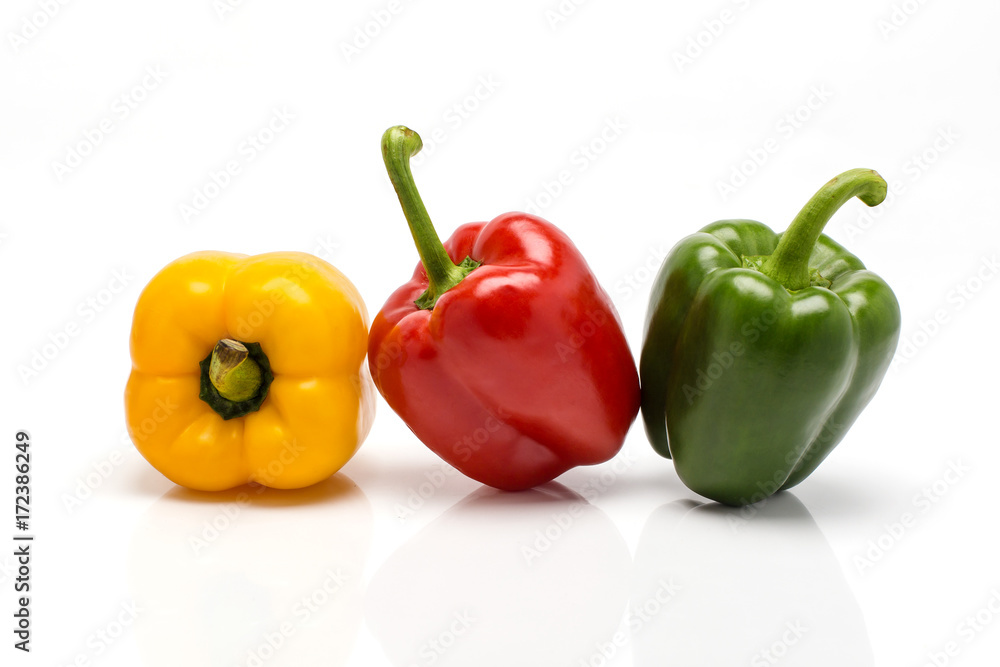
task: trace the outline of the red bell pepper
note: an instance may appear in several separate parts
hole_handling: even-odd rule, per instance
[[[506,213],[487,223],[462,224],[444,245],[435,231],[414,184],[408,160],[423,146],[419,135],[403,126],[388,129],[382,139],[383,157],[421,258],[411,280],[393,293],[373,322],[369,342],[369,365],[378,390],[420,440],[447,462],[476,481],[504,490],[522,490],[549,481],[574,466],[606,462],[619,451],[640,404],[637,371],[615,308],[568,237],[553,225],[528,213]]]

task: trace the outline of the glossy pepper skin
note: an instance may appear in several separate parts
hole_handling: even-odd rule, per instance
[[[886,183],[872,170],[851,170],[830,181],[812,199],[782,235],[751,219],[719,221],[680,241],[665,260],[652,289],[639,368],[643,387],[642,413],[647,435],[657,453],[672,459],[682,481],[697,493],[730,506],[747,505],[795,485],[810,475],[839,442],[877,390],[893,356],[899,335],[900,315],[897,300],[887,284],[842,247],[820,232],[831,215],[854,195],[871,207],[885,199]]]
[[[615,309],[577,249],[563,232],[540,218],[519,212],[502,215],[488,223],[463,224],[442,247],[413,185],[408,158],[421,147],[418,134],[398,126],[383,136],[383,154],[422,258],[410,281],[394,292],[374,320],[370,334],[369,363],[374,382],[391,407],[428,448],[469,477],[500,490],[522,490],[547,482],[574,466],[605,462],[618,452],[639,408],[639,388],[635,365]],[[446,287],[431,285],[426,265],[453,271]]]
[[[323,260],[304,253],[278,252],[252,256],[220,252],[196,252],[166,265],[145,287],[136,306],[131,334],[132,370],[124,396],[129,433],[139,452],[160,472],[177,484],[200,490],[223,490],[251,482],[277,488],[301,488],[328,478],[353,456],[369,431],[374,414],[374,392],[365,364],[368,315],[359,293],[345,276]],[[259,345],[259,365],[267,380],[241,388],[247,381],[240,375],[211,374],[209,361],[218,358],[220,340]],[[243,388],[254,396],[245,402],[227,400],[222,394]]]

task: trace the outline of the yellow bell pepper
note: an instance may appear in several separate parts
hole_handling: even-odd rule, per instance
[[[365,362],[369,319],[364,303],[354,285],[339,271],[319,258],[300,252],[278,252],[252,256],[210,251],[189,254],[167,265],[145,287],[136,304],[130,340],[132,369],[124,397],[129,433],[139,452],[160,472],[177,484],[200,490],[223,490],[251,482],[277,488],[300,488],[319,482],[336,472],[354,455],[369,431],[374,415],[374,389]]]

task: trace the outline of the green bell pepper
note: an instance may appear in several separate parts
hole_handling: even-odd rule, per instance
[[[875,393],[891,361],[899,337],[900,317],[898,302],[887,284],[838,244],[821,233],[830,216],[855,195],[870,207],[884,201],[887,183],[874,171],[858,169],[838,175],[815,194],[782,235],[751,219],[718,221],[679,241],[664,261],[652,290],[641,355],[642,415],[649,440],[658,453],[673,460],[678,475],[692,491],[734,507],[756,502],[805,480],[836,446]]]

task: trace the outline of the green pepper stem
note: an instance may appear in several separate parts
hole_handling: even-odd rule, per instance
[[[461,282],[479,263],[467,257],[459,266],[452,261],[437,234],[416,187],[410,167],[410,158],[422,149],[422,140],[417,133],[402,125],[387,129],[382,138],[381,147],[384,163],[398,198],[429,281],[428,288],[415,302],[419,309],[432,309],[441,295]]]
[[[211,356],[209,371],[209,380],[223,398],[233,402],[239,402],[247,400],[254,396],[260,388],[262,381],[261,369],[257,363],[249,357],[248,348],[238,341],[230,339],[222,339],[216,345]]]
[[[876,171],[867,169],[853,169],[840,174],[821,187],[801,210],[783,234],[774,252],[762,265],[761,271],[780,283],[788,290],[804,289],[810,285],[810,272],[809,261],[816,243],[826,224],[834,213],[846,202],[856,196],[868,206],[876,206],[885,200],[888,185]]]

